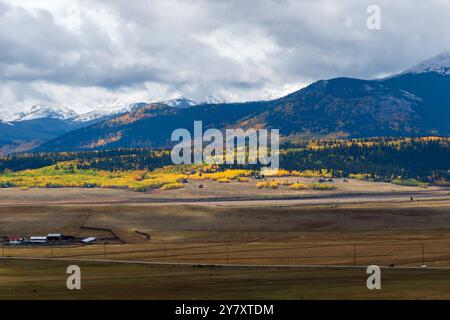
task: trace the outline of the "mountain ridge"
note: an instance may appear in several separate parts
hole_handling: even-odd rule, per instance
[[[119,115],[125,113],[152,103],[153,102],[131,102],[133,103],[119,101],[99,107],[87,112],[77,113],[72,107],[53,105],[34,105],[29,108],[22,111],[11,114],[4,114],[0,121],[11,123],[30,120],[45,119],[53,119],[66,120],[76,122],[87,122]],[[195,105],[198,103],[186,98],[178,98],[154,103],[162,103],[175,108],[187,108]]]
[[[228,128],[256,128],[279,129],[284,139],[293,138],[320,137],[362,138],[381,136],[450,135],[450,85],[450,76],[433,71],[428,73],[424,68],[423,72],[410,72],[384,79],[367,80],[342,77],[319,81],[279,99],[244,103],[212,104],[196,105],[187,109],[174,109],[163,105],[153,104],[73,132],[69,132],[37,148],[38,151],[74,151],[126,147],[168,147],[172,144],[170,140],[171,132],[179,128],[185,128],[191,131],[195,120],[203,120],[204,129],[213,128],[224,130]]]
[[[438,73],[444,75],[450,75],[450,51],[444,51],[438,55],[424,61],[410,68],[403,72],[404,74],[411,73],[419,74],[420,73],[426,73],[433,72]]]
[[[215,103],[197,104],[187,99],[172,100],[172,104],[168,102],[144,103],[137,104],[123,112],[64,133],[60,136],[43,143],[34,151],[75,151],[125,147],[168,147],[172,144],[170,140],[172,131],[179,128],[185,128],[191,131],[195,120],[203,120],[204,129],[213,128],[224,130],[228,128],[256,128],[279,129],[284,139],[336,137],[349,138],[362,138],[380,136],[450,135],[450,75],[443,71],[447,62],[450,68],[450,55],[442,54],[425,61],[406,71],[388,78],[369,80],[342,77],[317,81],[306,87],[280,98],[272,100],[237,103]],[[440,66],[432,70],[429,66]]]

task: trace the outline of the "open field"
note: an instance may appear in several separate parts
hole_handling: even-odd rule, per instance
[[[366,287],[367,276],[363,268],[346,269],[340,268],[294,269],[278,268],[204,268],[155,266],[102,263],[77,263],[82,269],[82,290],[70,291],[66,289],[66,269],[70,262],[22,261],[2,260],[0,266],[0,299],[338,299],[450,299],[450,271],[434,270],[404,270],[386,269],[382,271],[382,291],[369,291]]]
[[[194,299],[201,298],[260,299],[359,298],[449,298],[450,284],[445,280],[450,272],[445,270],[397,270],[391,268],[383,272],[383,290],[379,293],[369,292],[365,286],[365,269],[321,268],[303,269],[269,268],[236,268],[231,265],[309,265],[366,266],[372,264],[400,267],[418,267],[424,262],[431,267],[450,267],[450,202],[447,189],[419,190],[408,188],[413,192],[390,195],[350,195],[291,199],[261,200],[224,199],[193,203],[185,200],[170,202],[151,202],[152,194],[144,194],[121,190],[97,189],[34,189],[23,191],[9,189],[1,190],[0,197],[10,200],[0,204],[0,236],[16,235],[27,236],[58,232],[75,236],[94,236],[101,239],[96,245],[51,247],[4,247],[0,253],[4,257],[53,258],[66,258],[84,266],[85,288],[79,293],[68,292],[64,285],[66,261],[32,261],[0,260],[0,298],[83,298]],[[79,260],[120,260],[156,262],[229,265],[222,268],[131,265],[87,262]],[[113,230],[125,244],[113,240],[107,231],[80,229],[81,225]],[[123,199],[109,204],[108,199],[117,195]],[[47,201],[47,204],[32,201],[34,196]],[[410,201],[409,195],[414,195],[414,201]]]
[[[450,196],[450,188],[431,186],[426,188],[416,187],[409,187],[381,182],[362,181],[354,179],[333,179],[332,186],[336,188],[333,190],[293,190],[286,186],[287,183],[298,183],[309,185],[316,183],[321,179],[317,178],[308,178],[302,177],[289,176],[285,177],[280,177],[266,178],[270,182],[277,182],[280,186],[276,189],[260,189],[256,188],[257,181],[251,178],[246,182],[240,182],[232,181],[229,183],[218,183],[214,181],[205,180],[201,181],[190,180],[188,185],[181,189],[163,191],[161,190],[156,190],[150,193],[150,197],[166,199],[228,199],[232,198],[237,199],[259,199],[288,198],[296,198],[345,195],[371,194],[396,193],[417,193],[446,192]],[[199,185],[203,185],[203,189],[199,189]]]
[[[309,198],[359,196],[365,195],[374,196],[386,195],[390,197],[397,195],[404,199],[408,199],[408,195],[430,197],[445,197],[450,198],[450,187],[430,186],[426,188],[404,186],[388,183],[364,181],[353,179],[334,179],[332,185],[337,188],[333,190],[293,190],[283,184],[287,182],[292,183],[296,182],[311,184],[320,179],[314,178],[292,177],[269,178],[280,184],[278,189],[260,189],[256,188],[257,180],[249,178],[247,182],[238,182],[233,180],[228,183],[221,183],[209,180],[190,180],[182,189],[168,190],[155,190],[144,192],[136,192],[131,190],[121,189],[94,188],[90,189],[76,188],[53,188],[49,189],[41,188],[22,189],[18,188],[8,188],[0,189],[0,206],[8,206],[32,204],[76,204],[141,203],[168,202],[185,202],[240,200],[246,201],[250,200],[299,199],[303,200]],[[358,202],[357,198],[351,202]],[[200,184],[204,188],[199,188]],[[379,201],[384,199],[375,199]]]
[[[422,248],[424,247],[426,262],[431,265],[450,265],[450,200],[424,200],[411,202],[311,205],[276,205],[251,203],[246,206],[206,204],[194,204],[76,205],[28,206],[0,207],[0,236],[15,235],[27,236],[58,232],[81,237],[90,235],[105,239],[98,244],[89,246],[37,247],[6,247],[2,253],[7,256],[102,258],[176,262],[266,264],[342,264],[349,265],[356,264],[405,265],[420,265],[422,261]],[[111,235],[104,231],[79,229],[81,225],[113,230],[126,245],[110,239]]]

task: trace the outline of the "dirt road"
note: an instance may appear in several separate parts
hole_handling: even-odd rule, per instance
[[[49,205],[97,205],[120,204],[150,204],[185,205],[189,204],[225,206],[284,205],[305,205],[338,204],[380,202],[400,202],[411,201],[411,197],[414,201],[427,200],[450,200],[450,188],[443,189],[417,190],[394,192],[362,192],[304,195],[297,195],[281,196],[275,195],[264,197],[231,196],[223,197],[188,198],[160,198],[150,194],[143,194],[125,190],[91,189],[37,189],[22,191],[18,189],[10,189],[0,190],[0,206],[23,206],[44,204]]]

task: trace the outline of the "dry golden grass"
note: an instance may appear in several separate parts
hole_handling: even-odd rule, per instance
[[[357,264],[406,265],[420,265],[422,261],[422,244],[425,244],[426,260],[433,265],[450,265],[450,236],[447,231],[450,227],[450,201],[425,201],[425,202],[381,204],[298,206],[276,206],[260,205],[242,208],[233,206],[228,207],[188,205],[105,205],[93,206],[79,205],[0,207],[0,236],[15,235],[29,236],[58,232],[78,236],[95,236],[100,239],[105,238],[99,245],[55,248],[5,248],[5,256],[44,257],[76,257],[100,259],[105,257],[104,243],[108,243],[105,256],[109,259],[125,259],[153,261],[208,263],[273,264],[353,264],[355,245]],[[80,230],[80,225],[85,221],[88,226],[111,229],[128,244],[118,245],[108,232]],[[147,239],[136,231],[147,233],[152,239]]]
[[[90,226],[113,229],[128,244],[120,245],[111,242],[106,246],[100,242],[93,246],[6,248],[0,253],[9,256],[79,259],[104,259],[204,264],[323,265],[373,265],[420,266],[422,262],[422,248],[425,244],[425,263],[430,266],[450,266],[450,201],[433,201],[332,205],[270,205],[234,206],[182,204],[50,205],[0,206],[0,235],[27,235],[59,232],[84,237],[93,233],[79,228],[84,221]],[[450,298],[441,288],[450,284],[447,271],[405,271],[383,270],[383,291],[370,293],[365,286],[367,276],[364,269],[333,269],[211,268],[173,267],[91,263],[76,261],[82,267],[83,288],[81,292],[71,293],[65,287],[65,269],[70,262],[44,261],[20,261],[0,260],[0,299],[30,298],[35,299],[65,298],[70,299],[92,298],[111,299],[194,299],[293,299],[342,298],[346,299],[399,298]],[[112,236],[106,232],[93,232],[99,238]],[[134,231],[146,232],[151,236],[150,241]]]
[[[0,299],[154,299],[226,299],[230,300],[289,299],[297,300],[312,299],[450,299],[450,291],[445,289],[450,287],[450,272],[435,270],[382,270],[382,290],[369,291],[366,286],[367,275],[365,269],[324,268],[320,269],[240,268],[200,268],[91,263],[82,262],[78,263],[82,271],[82,290],[68,291],[65,284],[67,278],[66,269],[69,262],[33,261],[3,261],[0,265]]]

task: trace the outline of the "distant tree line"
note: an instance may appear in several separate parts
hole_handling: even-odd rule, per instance
[[[414,140],[397,144],[386,142],[380,142],[372,144],[336,144],[328,147],[315,149],[288,149],[280,158],[280,165],[283,169],[292,170],[318,170],[325,168],[334,171],[335,176],[347,177],[351,174],[369,174],[375,179],[411,178],[430,181],[443,178],[448,179],[450,167],[450,149],[448,140]]]
[[[280,151],[280,165],[281,169],[302,171],[309,170],[319,170],[326,169],[332,171],[335,177],[347,177],[351,174],[364,174],[378,180],[389,180],[399,178],[409,179],[411,178],[423,181],[450,180],[450,138],[406,138],[402,139],[376,138],[374,139],[309,141],[295,144],[291,143],[283,145]],[[30,154],[18,154],[0,158],[0,172],[33,169],[54,165],[60,162],[75,160],[79,161],[78,169],[92,169],[110,171],[133,170],[151,170],[172,164],[169,150],[140,149],[120,149],[84,152],[38,153]],[[258,165],[222,165],[222,169],[259,169]]]
[[[450,180],[450,138],[406,138],[402,139],[381,137],[383,138],[343,140],[321,140],[305,142],[283,144],[280,153],[280,165],[281,169],[303,171],[310,170],[319,171],[323,169],[332,170],[334,177],[347,177],[352,174],[365,174],[376,180],[384,180],[389,181],[396,178],[409,179],[417,179],[422,181],[433,182],[437,180]],[[246,169],[259,169],[259,166],[246,166]],[[229,165],[224,168],[235,168],[239,166]]]
[[[81,152],[36,153],[18,154],[0,158],[0,172],[8,171],[20,171],[28,169],[35,169],[48,166],[55,165],[60,162],[78,160],[79,162],[78,169],[91,169],[111,171],[130,170],[151,170],[171,164],[170,152],[162,150],[154,150],[139,148],[134,149],[119,149]]]

